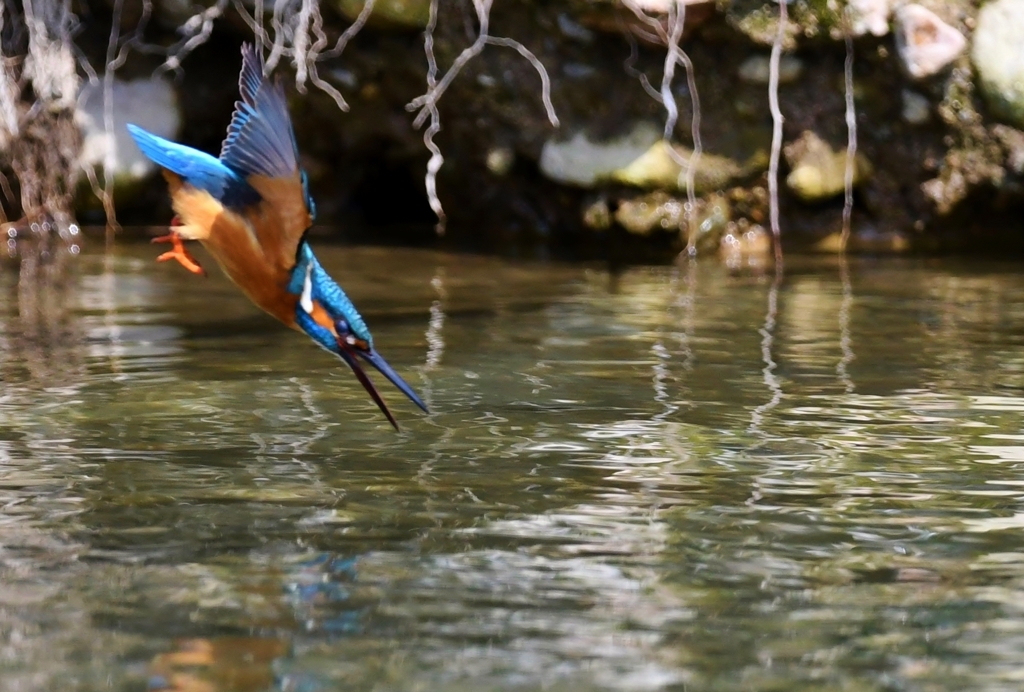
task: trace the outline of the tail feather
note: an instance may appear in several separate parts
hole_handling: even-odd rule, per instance
[[[180,176],[185,182],[194,187],[210,193],[213,197],[227,206],[237,208],[251,205],[259,202],[261,197],[249,184],[230,168],[213,156],[192,148],[164,139],[132,124],[128,124],[127,128],[144,155],[160,166]]]

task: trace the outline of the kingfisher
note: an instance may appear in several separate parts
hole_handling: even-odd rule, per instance
[[[298,151],[281,81],[265,77],[263,57],[249,44],[242,45],[242,67],[239,80],[239,95],[219,157],[162,138],[132,124],[126,126],[142,152],[161,168],[168,185],[175,215],[168,234],[153,241],[171,243],[172,249],[157,258],[159,262],[174,259],[192,273],[206,274],[186,248],[183,241],[200,240],[226,275],[260,308],[293,329],[302,331],[321,347],[343,359],[395,429],[399,429],[398,423],[360,363],[360,358],[373,366],[425,413],[428,409],[410,385],[379,355],[367,325],[347,295],[322,267],[305,237],[317,213],[305,172],[298,167]]]

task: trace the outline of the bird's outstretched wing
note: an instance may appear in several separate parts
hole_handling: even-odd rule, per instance
[[[242,46],[243,63],[239,81],[240,98],[237,102],[220,155],[220,161],[245,177],[256,175],[272,178],[288,178],[297,173],[297,149],[283,88],[279,81],[270,82],[263,76],[264,61],[250,44]]]
[[[235,109],[220,155],[220,162],[240,175],[262,198],[258,208],[247,215],[253,225],[267,259],[284,272],[294,267],[298,245],[303,235],[312,223],[312,207],[297,161],[297,148],[283,87],[279,81],[272,82],[265,77],[263,59],[250,44],[242,46],[243,63],[239,81],[240,100],[236,102]]]

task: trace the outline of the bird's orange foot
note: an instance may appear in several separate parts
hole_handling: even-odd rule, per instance
[[[157,258],[158,262],[168,261],[172,259],[176,260],[189,271],[193,273],[205,276],[206,273],[198,262],[186,249],[179,234],[173,231],[167,235],[153,238],[152,243],[166,243],[168,242],[172,244],[172,250],[164,253]]]

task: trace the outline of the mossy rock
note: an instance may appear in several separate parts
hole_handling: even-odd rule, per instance
[[[370,21],[376,26],[383,28],[396,28],[419,29],[425,28],[429,20],[429,14],[430,0],[376,0],[370,16]],[[365,6],[365,0],[338,0],[337,6],[344,16],[353,21],[359,16]]]
[[[1017,127],[1024,127],[1024,53],[1020,46],[1021,33],[1024,29],[1024,0],[997,0],[982,7],[978,17],[973,46],[972,57],[979,76],[979,83],[988,103],[995,113]]]
[[[612,173],[611,180],[637,187],[684,191],[688,188],[688,166],[693,159],[696,167],[693,173],[694,192],[700,194],[725,188],[739,180],[765,169],[767,158],[763,153],[756,154],[747,162],[742,164],[727,157],[705,152],[695,159],[692,150],[660,140],[646,152],[626,166]]]
[[[817,202],[837,196],[845,190],[845,183],[847,160],[847,149],[836,151],[826,142],[813,132],[805,131],[800,139],[786,147],[786,156],[792,170],[786,180],[787,186],[801,199],[808,202]],[[870,164],[863,155],[859,154],[855,157],[853,173],[853,184],[857,185],[869,177],[872,171]]]

